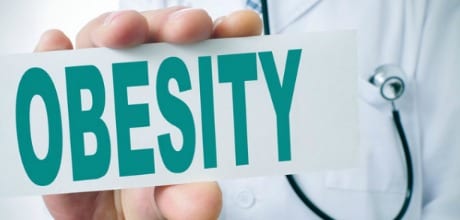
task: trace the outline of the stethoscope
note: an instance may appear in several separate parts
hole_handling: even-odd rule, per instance
[[[406,137],[399,112],[395,105],[395,101],[403,95],[405,88],[405,84],[402,76],[403,72],[401,68],[393,65],[382,65],[376,69],[369,81],[371,83],[380,89],[380,93],[382,97],[391,103],[392,107],[392,111],[393,121],[399,136],[406,164],[407,182],[405,198],[401,207],[394,219],[398,220],[403,218],[408,209],[412,195],[413,189],[413,170],[412,161],[409,149],[409,145]],[[323,211],[308,197],[300,187],[293,175],[286,175],[287,180],[294,191],[301,201],[312,211],[321,218],[328,220],[335,219]],[[270,32],[269,17],[267,0],[261,0],[263,24],[264,28],[264,34],[269,36]]]

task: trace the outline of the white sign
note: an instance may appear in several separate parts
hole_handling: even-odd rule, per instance
[[[357,155],[358,139],[356,35],[353,31],[332,32],[211,40],[192,45],[150,44],[126,50],[116,50],[101,48],[4,56],[0,58],[0,143],[1,195],[45,194],[100,190],[159,185],[255,176],[280,175],[321,170],[340,169],[353,166]]]

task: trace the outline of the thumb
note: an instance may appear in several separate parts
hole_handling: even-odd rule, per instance
[[[179,220],[183,219],[194,220],[213,220],[218,219],[222,206],[222,194],[220,188],[216,182],[204,182],[202,183],[197,183],[177,185],[157,187],[155,191],[156,195],[155,196],[158,208],[166,219],[173,220]]]
[[[121,190],[120,198],[123,214],[126,219],[161,219],[176,220],[189,219],[206,220],[217,219],[220,213],[222,205],[222,196],[219,186],[214,182],[198,183],[175,185],[162,186],[136,189],[127,189]]]

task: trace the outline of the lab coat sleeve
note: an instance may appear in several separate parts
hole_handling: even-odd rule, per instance
[[[417,79],[419,119],[421,127],[421,141],[423,165],[423,192],[422,213],[423,219],[460,219],[460,213],[460,104],[460,0],[447,0],[445,1],[429,1],[420,51],[419,63],[416,77]]]

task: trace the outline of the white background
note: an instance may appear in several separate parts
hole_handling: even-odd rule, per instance
[[[0,37],[0,54],[11,53],[19,53],[30,52],[33,50],[41,35],[45,30],[57,28],[65,32],[73,42],[79,29],[85,25],[89,20],[104,12],[116,10],[118,7],[118,0],[99,0],[95,1],[89,0],[41,0],[37,1],[23,0],[11,0],[7,1],[3,0],[0,3],[0,26],[2,29]]]
[[[116,0],[46,0],[33,1],[27,0],[2,0],[0,3],[0,26],[2,30],[0,36],[0,54],[21,53],[27,53],[32,52],[42,33],[49,29],[60,29],[74,42],[75,37],[79,29],[85,25],[89,20],[107,11],[112,11],[118,9],[118,1]],[[39,219],[47,214],[40,197],[20,197],[16,198],[0,198],[0,219]]]

